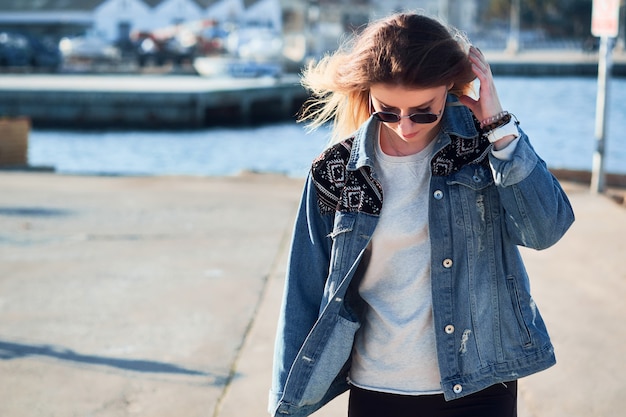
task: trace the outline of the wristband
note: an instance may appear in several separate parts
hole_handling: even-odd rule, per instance
[[[520,136],[519,133],[516,121],[510,120],[509,122],[488,132],[486,136],[490,143],[493,143],[507,136],[511,135],[516,138]]]
[[[488,127],[493,124],[495,124],[505,117],[505,116],[509,115],[509,111],[501,111],[501,112],[493,116],[487,118],[481,121],[480,124],[481,129],[487,130],[491,130],[497,126],[492,127],[489,129]],[[499,124],[503,124],[505,123],[501,123]]]
[[[510,122],[513,116],[513,115],[505,111],[501,113],[500,117],[495,116],[485,120],[493,120],[487,124],[483,123],[486,121],[481,122],[480,126],[483,132],[488,132],[506,124]]]

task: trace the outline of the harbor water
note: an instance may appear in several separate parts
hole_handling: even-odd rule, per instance
[[[94,131],[69,131],[33,129],[30,134],[28,156],[30,166],[48,166],[63,174],[110,175],[174,175],[219,176],[235,175],[243,171],[280,173],[294,177],[304,177],[312,160],[326,145],[330,131],[325,128],[308,133],[304,126],[293,121],[288,122],[251,127],[172,131],[126,131],[117,129]],[[595,132],[597,81],[594,77],[497,77],[496,83],[503,107],[516,115],[537,151],[551,168],[591,170],[593,155],[596,148]],[[622,103],[626,93],[626,78],[611,79],[605,142],[605,171],[612,173],[626,174],[626,106]]]

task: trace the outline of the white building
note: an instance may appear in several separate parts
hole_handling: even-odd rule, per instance
[[[245,5],[243,0],[221,0],[209,5],[206,9],[204,16],[208,19],[212,19],[221,22],[237,22],[245,12]]]
[[[128,39],[131,30],[147,30],[152,28],[152,10],[143,0],[106,0],[93,11],[93,26],[96,33],[109,41],[115,41],[119,39]]]
[[[476,23],[478,12],[479,0],[390,0],[383,2],[378,2],[372,5],[372,13],[373,17],[381,17],[393,12],[406,11],[423,11],[429,15],[436,16],[463,31],[469,33],[473,33],[476,29]]]
[[[98,34],[110,41],[126,38],[131,31],[143,31],[169,27],[183,22],[198,21],[204,19],[211,19],[224,23],[239,23],[243,24],[270,27],[277,31],[281,30],[282,14],[279,0],[260,0],[254,1],[232,0],[105,0],[93,12],[93,26]]]
[[[205,11],[193,0],[164,0],[152,9],[152,28],[166,27],[167,26],[184,22],[202,19]]]
[[[46,0],[0,0],[0,26],[5,27],[23,27],[57,37],[81,33],[90,29],[110,43],[126,38],[129,33],[136,30],[152,30],[173,25],[181,22],[205,19],[268,27],[283,32],[287,38],[313,37],[313,49],[320,52],[336,47],[339,38],[370,20],[400,10],[423,10],[430,14],[439,15],[450,23],[471,34],[476,27],[478,5],[487,0],[386,0],[382,1],[366,0]]]
[[[246,25],[255,26],[261,26],[273,29],[279,33],[282,29],[282,8],[279,0],[259,0],[246,9],[242,16],[242,23]]]

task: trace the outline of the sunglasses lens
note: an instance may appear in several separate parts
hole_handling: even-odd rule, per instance
[[[374,115],[376,117],[381,121],[388,123],[396,123],[401,120],[400,119],[400,118],[397,114],[389,112],[375,112]]]
[[[438,118],[439,117],[435,114],[431,113],[415,113],[410,116],[410,120],[418,124],[426,124],[435,122]]]
[[[435,122],[438,118],[438,115],[431,113],[416,113],[409,116],[410,120],[414,123],[419,124],[427,124]],[[374,112],[373,115],[379,120],[386,123],[396,123],[400,121],[401,117],[395,113],[389,112],[381,112]]]

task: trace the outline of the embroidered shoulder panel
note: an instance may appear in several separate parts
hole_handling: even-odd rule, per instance
[[[382,188],[378,182],[372,178],[369,167],[362,167],[355,171],[349,171],[347,167],[353,143],[353,137],[326,149],[312,164],[312,179],[318,194],[318,206],[322,214],[331,214],[336,211],[351,212],[362,212],[379,216],[382,205]]]
[[[432,175],[439,176],[446,176],[458,171],[464,166],[470,164],[488,164],[488,160],[487,156],[491,148],[491,144],[482,134],[474,138],[462,138],[454,135],[450,135],[451,143],[435,154],[431,160],[431,165]]]

